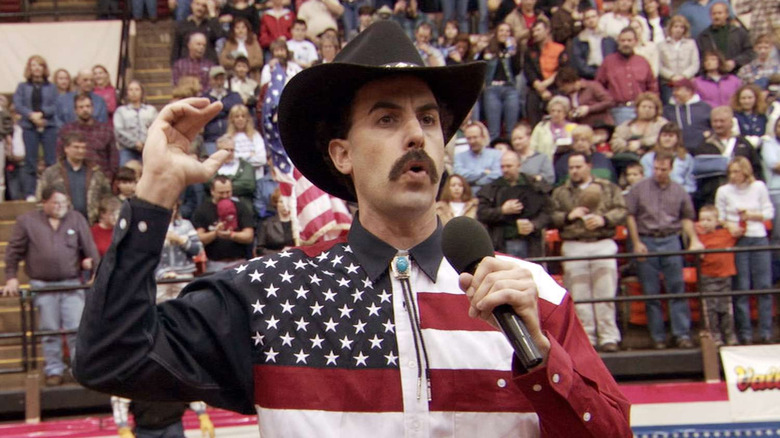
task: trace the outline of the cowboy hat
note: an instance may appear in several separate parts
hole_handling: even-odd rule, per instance
[[[295,75],[284,88],[280,100],[278,114],[281,141],[293,163],[301,173],[322,190],[345,200],[354,201],[355,197],[347,178],[340,176],[326,157],[328,140],[343,137],[346,133],[333,132],[333,127],[349,108],[354,95],[366,83],[383,78],[400,75],[410,75],[421,79],[427,83],[438,102],[442,113],[442,126],[445,143],[453,136],[471,109],[484,84],[485,63],[472,63],[443,67],[425,67],[417,49],[398,24],[391,21],[381,21],[371,25],[342,49],[332,62],[311,67]]]

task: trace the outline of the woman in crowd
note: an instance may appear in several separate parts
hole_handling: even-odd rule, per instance
[[[729,105],[731,97],[741,85],[740,79],[733,74],[729,73],[724,56],[720,53],[716,51],[705,51],[701,58],[703,72],[693,80],[696,87],[696,91],[704,102],[708,104],[713,108],[720,106]]]
[[[659,52],[656,43],[650,41],[643,36],[643,24],[647,24],[641,16],[635,16],[630,18],[630,23],[629,27],[633,29],[637,36],[637,42],[634,48],[634,53],[646,59],[650,66],[654,77],[658,77],[659,71]]]
[[[642,3],[643,11],[642,15],[649,27],[649,41],[653,43],[657,44],[665,40],[666,36],[665,30],[667,23],[667,17],[662,16],[659,0],[644,0]]]
[[[54,119],[58,92],[56,86],[48,81],[49,71],[47,64],[44,58],[38,55],[33,55],[28,59],[24,72],[25,81],[19,84],[14,94],[13,101],[16,112],[22,117],[20,124],[23,130],[23,138],[25,146],[25,160],[21,175],[22,189],[24,197],[29,201],[35,200],[39,150],[39,146],[43,146],[43,156],[47,167],[53,165],[56,161],[56,144],[57,130]]]
[[[653,149],[643,155],[640,161],[646,178],[652,177],[654,170],[653,162],[654,158],[657,153],[670,153],[675,157],[670,175],[671,180],[683,186],[688,194],[693,194],[696,190],[696,182],[693,173],[693,157],[689,154],[684,146],[682,132],[678,125],[673,122],[668,122],[662,126],[656,143]]]
[[[320,58],[312,64],[315,65],[333,62],[334,59],[340,50],[340,44],[338,39],[330,37],[325,37],[320,39],[319,46]]]
[[[534,150],[546,155],[555,163],[555,158],[569,151],[570,146],[572,143],[571,132],[577,125],[565,119],[569,113],[571,108],[569,99],[563,96],[555,96],[547,103],[547,110],[549,118],[537,124],[534,128],[531,135],[531,145]]]
[[[155,271],[155,280],[174,279],[191,279],[196,271],[196,266],[193,258],[203,250],[203,246],[193,225],[189,220],[182,218],[180,211],[180,203],[177,203],[174,207],[162,251],[160,261]],[[157,300],[162,301],[176,297],[186,283],[157,283]]]
[[[445,58],[445,62],[447,66],[462,64],[471,61],[471,44],[469,34],[459,34],[455,39],[454,45]]]
[[[453,218],[461,216],[476,218],[478,200],[472,196],[471,190],[467,181],[461,176],[457,174],[452,174],[447,180],[441,194],[440,199],[436,204],[436,212],[443,225]]]
[[[438,43],[439,47],[442,52],[442,54],[446,57],[450,51],[454,50],[456,39],[459,34],[459,25],[457,20],[450,20],[445,23],[443,33],[439,38]]]
[[[232,22],[229,33],[219,57],[220,64],[227,70],[233,70],[236,60],[242,56],[248,59],[249,63],[250,71],[256,74],[263,68],[263,51],[254,34],[250,34],[251,27],[249,22],[244,17],[237,17]]]
[[[617,126],[611,140],[610,146],[614,154],[631,153],[640,156],[655,145],[661,128],[668,122],[662,115],[662,103],[655,93],[646,92],[640,94],[635,101],[637,115],[634,119]]]
[[[766,111],[767,105],[765,99],[762,98],[762,91],[756,84],[747,84],[742,86],[732,95],[731,102],[731,106],[734,111],[734,115],[738,123],[740,134],[744,136],[763,136],[766,131],[767,120]]]
[[[140,81],[134,80],[128,84],[126,89],[125,104],[117,108],[113,118],[113,122],[115,137],[119,151],[119,163],[122,167],[130,160],[142,160],[142,152],[148,130],[158,113],[155,107],[144,103],[144,89]]]
[[[288,247],[295,246],[292,227],[292,213],[286,201],[281,195],[280,191],[277,187],[271,195],[270,202],[276,209],[276,214],[263,220],[259,226],[257,234],[258,238],[255,253],[259,256],[277,253]]]
[[[693,79],[698,72],[700,67],[699,51],[696,43],[690,36],[690,25],[687,19],[680,15],[675,15],[669,21],[666,39],[658,43],[659,61],[660,89],[662,102],[668,103],[671,96],[671,83],[681,79]]]
[[[637,16],[634,7],[634,0],[616,0],[613,4],[613,10],[602,15],[599,19],[598,28],[603,34],[617,40],[619,35],[622,30],[630,25],[631,18]],[[639,36],[646,41],[650,38],[649,36],[650,32],[649,27],[646,21],[643,17],[638,17],[642,24],[642,28]]]
[[[55,85],[59,95],[64,94],[72,91],[72,79],[70,73],[65,69],[59,68],[61,69],[56,70],[52,76]]]
[[[769,244],[764,222],[773,219],[775,213],[765,183],[755,179],[750,161],[743,157],[734,157],[728,165],[728,183],[718,188],[715,198],[719,219],[734,237],[739,238],[735,247],[746,247],[765,246]],[[770,251],[735,252],[735,261],[737,272],[735,279],[735,289],[741,291],[755,289],[768,289],[772,288],[771,255]],[[753,343],[753,336],[748,295],[733,298],[737,334],[741,344],[748,345]],[[772,318],[773,302],[772,295],[757,295],[759,343],[772,343]]]
[[[109,118],[111,117],[117,108],[117,100],[116,89],[111,85],[109,73],[105,67],[101,65],[96,65],[93,67],[94,87],[93,92],[104,99],[107,109]]]
[[[249,109],[243,105],[235,105],[230,111],[228,120],[227,135],[233,138],[235,149],[235,157],[246,161],[250,163],[254,169],[255,173],[255,179],[258,180],[264,176],[264,167],[266,163],[266,151],[265,144],[260,134],[256,130]]]
[[[512,35],[511,27],[507,23],[502,23],[497,26],[489,43],[475,58],[479,60],[484,60],[487,64],[485,83],[486,87],[483,92],[483,101],[485,117],[491,140],[501,136],[502,130],[502,120],[505,129],[510,130],[518,120],[520,113],[519,93],[516,87],[516,77],[522,68],[521,51],[517,50],[516,43]]]

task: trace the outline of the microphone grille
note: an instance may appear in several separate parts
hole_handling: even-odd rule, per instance
[[[485,228],[477,220],[462,216],[451,219],[444,227],[442,237],[442,251],[446,259],[459,273],[466,272],[471,272],[484,257],[493,256],[494,252],[491,239]]]

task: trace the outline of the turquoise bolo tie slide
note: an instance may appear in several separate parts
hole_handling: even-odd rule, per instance
[[[390,264],[391,270],[393,274],[396,279],[408,279],[410,275],[411,267],[411,261],[408,252],[404,251],[400,251],[392,260]]]

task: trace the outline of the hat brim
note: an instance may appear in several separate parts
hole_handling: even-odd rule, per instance
[[[479,62],[444,67],[379,67],[341,63],[323,64],[306,69],[294,76],[285,87],[280,100],[278,116],[281,141],[288,155],[298,170],[319,188],[335,196],[348,201],[356,201],[355,196],[341,178],[333,174],[323,155],[328,151],[318,151],[316,141],[316,122],[330,119],[337,105],[333,102],[342,102],[352,96],[365,84],[375,80],[395,76],[407,75],[419,78],[427,83],[445,115],[442,128],[446,144],[455,133],[473,106],[483,87],[485,74],[485,63]]]

